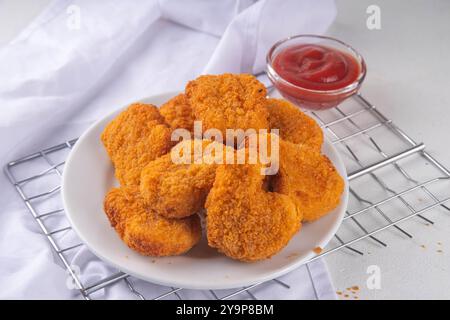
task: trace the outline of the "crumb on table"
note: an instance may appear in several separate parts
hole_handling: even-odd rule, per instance
[[[318,254],[322,253],[323,249],[321,247],[317,247],[312,250],[317,254]]]

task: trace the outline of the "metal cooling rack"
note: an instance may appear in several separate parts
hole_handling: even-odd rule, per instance
[[[434,224],[432,220],[424,215],[431,211],[450,211],[446,204],[450,199],[450,172],[427,152],[423,143],[417,143],[379,112],[377,108],[360,95],[356,95],[336,108],[312,113],[340,152],[346,164],[350,186],[350,196],[348,209],[340,229],[328,246],[309,262],[337,251],[346,252],[353,255],[364,255],[364,250],[353,247],[356,242],[371,241],[382,248],[388,246],[378,235],[388,229],[399,233],[400,237],[413,238],[401,222],[415,218],[419,223]],[[72,278],[76,287],[85,299],[95,298],[96,292],[121,284],[126,286],[139,299],[181,298],[182,288],[167,288],[158,296],[146,297],[137,289],[131,276],[119,271],[92,283],[86,283],[70,264],[70,254],[83,245],[79,239],[71,244],[62,244],[58,234],[74,233],[65,218],[61,203],[54,199],[59,199],[60,183],[65,157],[76,142],[74,139],[10,162],[5,167],[6,174],[24,202],[43,234],[47,239],[65,268]],[[210,291],[210,297],[216,299],[229,299],[235,297],[257,299],[253,290],[263,283],[258,283],[248,287],[237,289],[224,295],[216,291]],[[272,280],[270,285],[279,285],[289,290],[290,285],[278,279]],[[65,223],[56,225],[48,220],[53,216],[60,216]],[[36,184],[33,190],[41,190],[41,192],[31,194],[27,191],[29,184]]]

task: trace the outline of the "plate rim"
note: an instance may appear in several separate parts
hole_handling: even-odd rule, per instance
[[[131,103],[129,103],[110,112],[90,125],[80,136],[74,146],[71,150],[66,160],[61,183],[61,196],[65,214],[73,230],[87,248],[95,255],[103,261],[115,267],[120,271],[140,279],[159,285],[179,288],[199,290],[211,290],[232,289],[262,283],[272,280],[288,273],[296,269],[309,262],[317,254],[312,250],[303,257],[293,261],[285,266],[264,276],[259,276],[257,280],[253,279],[244,281],[233,279],[228,279],[229,285],[211,283],[207,285],[190,284],[188,279],[184,282],[174,281],[172,282],[162,281],[157,278],[135,272],[124,265],[115,262],[105,256],[90,244],[85,238],[71,217],[71,213],[66,200],[67,196],[66,187],[67,180],[66,176],[74,155],[77,151],[82,142],[89,133],[97,128],[106,118],[111,117],[125,109]],[[329,231],[322,241],[318,244],[320,248],[324,248],[330,241],[336,233],[341,225],[348,205],[349,193],[349,182],[347,176],[347,172],[342,158],[336,148],[324,133],[324,144],[331,148],[339,163],[333,162],[333,165],[340,168],[340,173],[344,181],[344,189],[341,200],[342,209],[337,217],[337,221]],[[153,95],[134,100],[132,103],[140,102],[145,103],[151,103],[150,100],[154,100],[160,97],[174,96],[180,93],[180,91],[168,91],[166,92]]]

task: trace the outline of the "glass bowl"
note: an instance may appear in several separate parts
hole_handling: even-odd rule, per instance
[[[267,56],[267,73],[269,78],[275,87],[284,98],[303,108],[317,110],[326,109],[334,107],[358,91],[366,75],[366,65],[364,59],[357,51],[347,44],[339,40],[330,37],[314,35],[296,35],[280,41],[274,44]],[[278,74],[273,65],[274,60],[280,52],[287,48],[310,44],[318,45],[339,51],[353,58],[358,65],[359,69],[359,74],[353,82],[341,88],[329,90],[325,89],[312,89],[303,87],[288,81]]]

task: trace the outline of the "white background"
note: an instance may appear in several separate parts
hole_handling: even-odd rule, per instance
[[[368,66],[368,73],[362,93],[388,117],[417,141],[425,143],[429,152],[450,169],[450,150],[448,140],[450,136],[450,37],[450,1],[440,0],[389,1],[337,0],[338,16],[328,33],[349,43],[359,50],[365,58]],[[432,216],[436,226],[427,227],[420,223],[408,222],[404,225],[415,238],[410,240],[388,231],[382,233],[383,240],[389,244],[388,248],[380,248],[365,241],[355,246],[367,253],[363,258],[342,252],[330,255],[326,258],[336,289],[342,291],[356,284],[361,289],[356,295],[361,299],[388,298],[450,298],[450,215],[438,214]],[[46,0],[0,0],[0,47],[15,37],[50,1]],[[367,267],[374,264],[381,267],[381,290],[370,290],[366,287]],[[366,27],[367,7],[374,4],[381,8],[381,30],[370,30]]]

